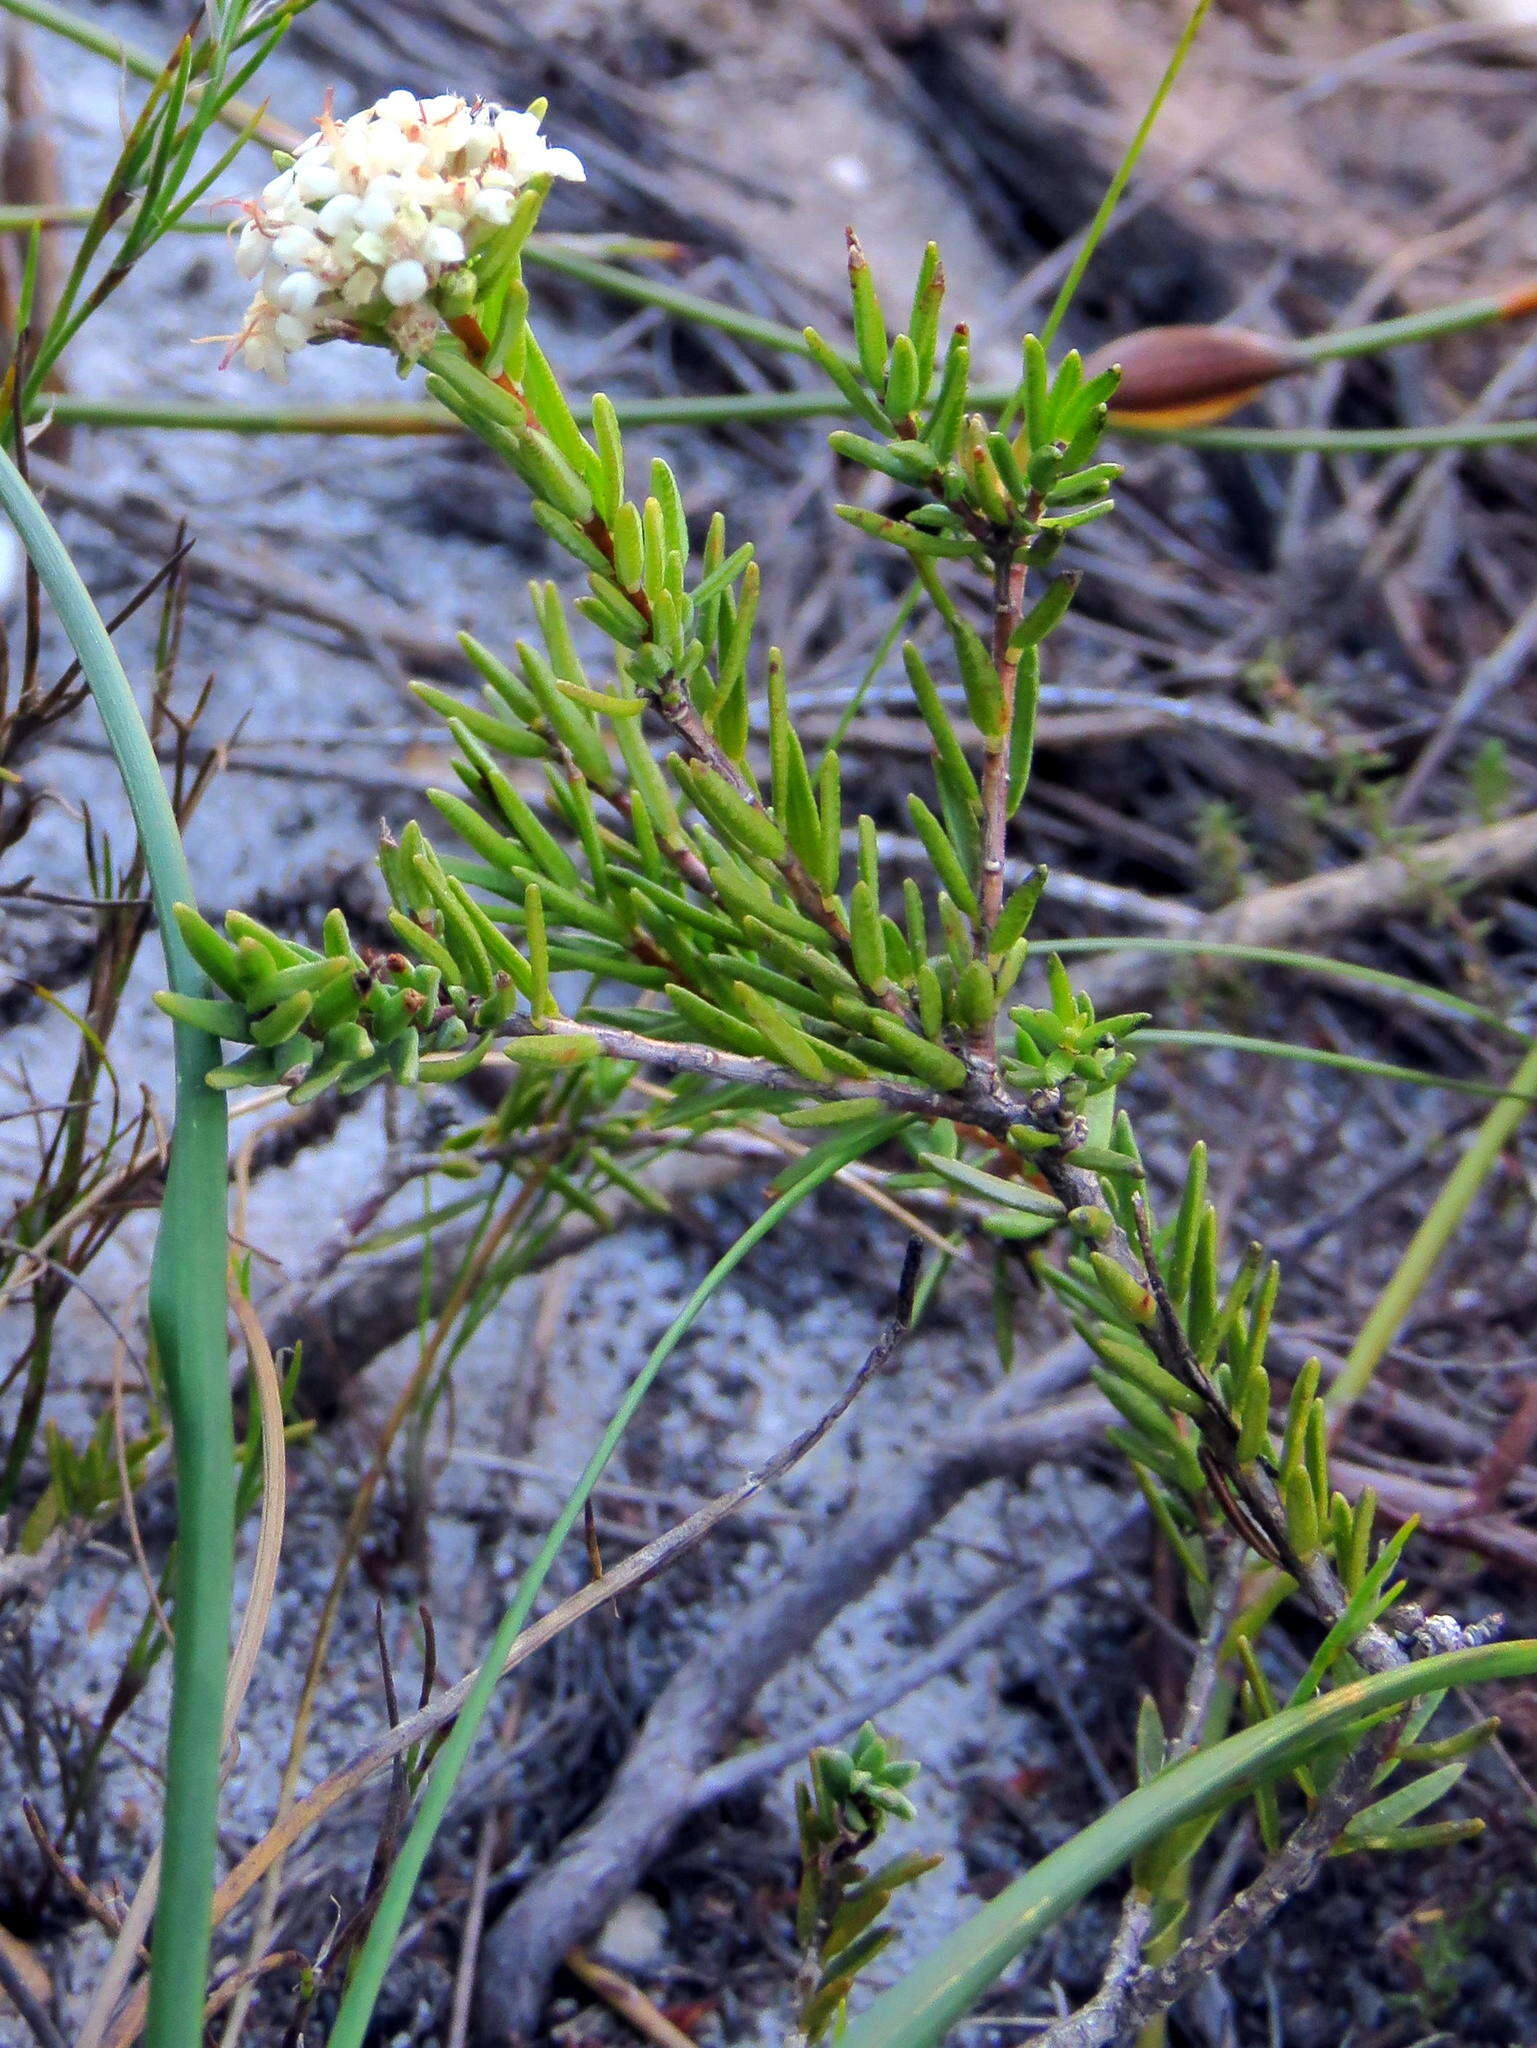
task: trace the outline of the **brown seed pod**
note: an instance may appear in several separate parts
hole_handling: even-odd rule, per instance
[[[1116,364],[1121,368],[1121,380],[1110,401],[1110,418],[1140,425],[1195,425],[1223,418],[1254,399],[1268,383],[1310,367],[1310,359],[1289,343],[1244,330],[1191,324],[1146,328],[1095,351],[1083,365],[1086,379]]]

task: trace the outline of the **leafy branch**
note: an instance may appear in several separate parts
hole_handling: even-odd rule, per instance
[[[641,1068],[672,1076],[671,1117],[743,1121],[763,1112],[824,1134],[730,1261],[814,1184],[880,1146],[910,1163],[887,1186],[963,1195],[1010,1258],[1059,1298],[1097,1360],[1093,1376],[1122,1419],[1112,1430],[1180,1567],[1210,1648],[1177,1759],[1151,1724],[1141,1746],[1148,1808],[1214,1749],[1266,1756],[1265,1729],[1344,1725],[1313,1699],[1369,1673],[1391,1699],[1421,1645],[1393,1618],[1405,1532],[1378,1546],[1371,1494],[1352,1503],[1334,1484],[1316,1360],[1278,1402],[1266,1358],[1281,1273],[1252,1245],[1226,1278],[1203,1146],[1194,1148],[1174,1212],[1160,1223],[1119,1089],[1133,1069],[1140,1012],[1101,1017],[1057,956],[1023,1000],[1044,869],[1005,893],[1005,839],[1028,792],[1043,649],[1071,606],[1077,578],[1056,566],[1077,527],[1110,514],[1118,468],[1099,455],[1119,377],[1025,339],[1019,380],[995,414],[975,402],[963,325],[941,342],[944,272],[928,250],[902,327],[892,332],[858,239],[849,237],[852,361],[808,329],[804,343],[864,430],[831,436],[841,460],[886,482],[885,504],[838,507],[852,527],[906,557],[947,638],[953,694],[909,641],[903,665],[930,742],[933,800],[906,798],[921,872],[892,873],[869,815],[846,822],[838,750],[808,758],[780,650],[756,645],[759,568],[717,512],[696,552],[676,475],[660,460],[632,493],[618,410],[600,393],[584,426],[533,333],[521,264],[544,192],[534,180],[503,229],[476,246],[423,309],[442,324],[423,354],[429,394],[495,451],[528,492],[538,525],[586,574],[572,607],[550,583],[531,592],[537,634],[504,659],[467,637],[461,644],[484,684],[479,704],[418,684],[450,731],[460,790],[427,793],[465,852],[439,853],[415,822],[379,848],[394,949],[360,947],[335,909],[313,949],[234,909],[219,931],[182,903],[175,922],[214,991],[158,998],[176,1021],[245,1048],[208,1077],[216,1088],[283,1083],[298,1103],[376,1083],[457,1082],[492,1058],[518,1072],[513,1121],[556,1123],[550,1107],[579,1075],[611,1104]],[[854,1872],[896,1768],[873,1735],[842,1764],[821,1759],[803,1809],[807,2037],[832,2023],[880,1931],[861,1915],[893,1885]],[[1311,1815],[1333,1814],[1348,1786],[1352,1839],[1391,1844],[1455,1781],[1450,1759],[1362,1806],[1390,1771],[1426,1761],[1414,1716],[1380,1737],[1364,1722],[1291,1773]],[[1227,1800],[1177,1804],[1171,1790],[1163,1827],[1142,1832],[1120,1977],[1174,1966],[1190,1866]],[[348,1989],[333,2042],[360,2040],[414,1881],[494,1680],[489,1678],[440,1757]],[[1278,1700],[1256,1646],[1281,1601],[1298,1595],[1321,1635],[1292,1699]],[[697,1297],[630,1391],[502,1628],[520,1627],[554,1551]],[[1220,1773],[1209,1783],[1254,1802],[1262,1839],[1282,1853],[1274,1784]],[[767,761],[749,749],[748,697],[760,676],[768,705]],[[971,729],[963,738],[946,702],[962,698]]]
[[[849,1751],[825,1747],[812,1752],[807,1780],[796,1787],[796,1814],[802,1859],[795,1928],[804,1955],[799,1984],[798,2036],[812,2048],[830,2029],[841,2030],[852,1984],[893,1939],[896,1931],[882,1920],[893,1897],[943,1861],[939,1855],[905,1851],[870,1871],[863,1860],[893,1822],[912,1821],[916,1811],[905,1790],[920,1773],[918,1763],[899,1759],[868,1722],[857,1733]]]

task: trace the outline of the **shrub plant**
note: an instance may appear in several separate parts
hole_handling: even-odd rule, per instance
[[[801,1808],[805,2035],[847,2025],[850,2048],[911,2048],[939,2038],[1033,1936],[1124,1863],[1131,1882],[1103,1993],[1046,2038],[1085,2045],[1151,2026],[1200,1973],[1257,1931],[1332,1851],[1451,1842],[1466,1823],[1423,1817],[1453,1786],[1487,1728],[1426,1729],[1452,1684],[1537,1669],[1537,1650],[1400,1608],[1405,1528],[1383,1540],[1370,1492],[1350,1500],[1331,1474],[1331,1418],[1316,1361],[1279,1389],[1269,1339],[1282,1275],[1257,1246],[1224,1246],[1199,1144],[1170,1200],[1153,1206],[1133,1118],[1140,1012],[1103,1016],[1031,929],[1048,873],[1011,863],[1008,827],[1028,802],[1041,663],[1074,598],[1077,529],[1112,515],[1118,467],[1102,450],[1120,376],[1044,339],[1025,337],[1016,385],[984,404],[972,387],[966,326],[946,324],[944,268],[931,246],[895,320],[855,235],[848,246],[852,349],[811,331],[803,339],[851,424],[830,437],[845,474],[868,485],[838,512],[874,548],[897,551],[943,634],[942,664],[908,641],[901,656],[931,760],[905,805],[917,856],[893,860],[871,816],[849,813],[838,748],[808,745],[780,650],[762,643],[755,550],[718,512],[698,530],[666,461],[637,476],[613,402],[572,400],[541,344],[524,266],[549,185],[582,169],[526,112],[399,92],[345,121],[330,112],[244,211],[236,257],[255,294],[231,353],[278,375],[317,343],[383,348],[494,455],[572,568],[577,592],[540,582],[506,645],[462,640],[481,697],[416,685],[452,741],[456,787],[426,793],[441,826],[386,835],[377,851],[393,943],[362,943],[333,908],[316,947],[237,908],[218,927],[198,913],[158,771],[108,639],[14,462],[0,467],[0,493],[77,647],[132,793],[170,970],[159,1004],[177,1029],[180,1113],[152,1309],[183,1489],[164,1901],[154,1932],[149,2031],[154,2048],[194,2048],[204,2005],[236,1472],[224,1362],[223,1093],[280,1085],[296,1104],[379,1085],[418,1090],[494,1074],[498,1106],[445,1141],[442,1161],[470,1175],[538,1148],[538,1227],[638,1178],[624,1158],[773,1119],[809,1147],[781,1193],[658,1345],[521,1585],[450,1737],[420,1772],[418,1808],[356,1949],[330,2041],[361,2042],[419,1873],[503,1664],[623,1428],[709,1287],[798,1200],[851,1162],[878,1156],[894,1189],[925,1194],[1066,1307],[1117,1420],[1110,1429],[1174,1558],[1200,1645],[1178,1728],[1145,1709],[1137,1735],[1140,1789],[995,1900],[902,1983],[846,2023],[854,1977],[885,1945],[884,1908],[926,1860],[858,1861],[907,1800],[904,1767],[874,1732],[815,1760]],[[185,43],[152,90],[55,327],[12,375],[13,417],[26,411],[77,322],[205,188],[196,153],[287,20],[231,6]],[[1184,1930],[1195,1858],[1246,1803],[1269,1858],[1260,1880],[1194,1935]],[[1284,1608],[1312,1644],[1303,1678],[1283,1693],[1266,1646]],[[126,210],[134,225],[95,281],[89,263]]]

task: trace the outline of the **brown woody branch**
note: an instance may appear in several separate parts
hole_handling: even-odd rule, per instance
[[[1529,811],[1492,825],[1468,829],[1310,877],[1304,881],[1264,889],[1203,920],[1198,930],[1182,935],[1198,954],[1200,942],[1276,946],[1302,942],[1316,950],[1322,941],[1380,922],[1422,902],[1434,891],[1465,891],[1528,871],[1537,861],[1537,811]],[[1084,965],[1079,979],[1102,1015],[1136,1008],[1178,972],[1189,954],[1128,952]]]
[[[1166,2011],[1198,1983],[1247,1945],[1289,1900],[1310,1887],[1348,1824],[1371,1800],[1376,1776],[1396,1737],[1397,1723],[1363,1740],[1342,1765],[1334,1781],[1256,1879],[1217,1914],[1205,1929],[1188,1939],[1166,1964],[1140,1969],[1127,1983],[1119,2022],[1125,2038],[1135,2038],[1146,2023]],[[1098,2037],[1106,2043],[1121,2036],[1114,2033]]]
[[[1016,1124],[1062,1133],[1060,1092],[1053,1087],[1013,1096],[992,1073],[970,1072],[965,1088],[952,1091],[928,1088],[898,1078],[872,1075],[869,1079],[816,1082],[778,1063],[693,1042],[660,1039],[582,1019],[555,1018],[538,1021],[522,1015],[509,1022],[504,1034],[510,1038],[545,1035],[593,1039],[607,1056],[676,1073],[689,1073],[716,1081],[761,1087],[816,1101],[867,1102],[930,1122],[955,1121],[1003,1139]],[[1088,1189],[1098,1189],[1089,1176],[1076,1177],[1081,1200]]]

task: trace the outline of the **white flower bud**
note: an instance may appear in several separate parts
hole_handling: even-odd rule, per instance
[[[402,307],[411,305],[422,298],[428,287],[427,273],[422,264],[414,259],[404,259],[394,263],[385,271],[382,282],[383,295],[393,306]]]
[[[325,288],[321,279],[309,271],[298,271],[285,276],[274,295],[277,304],[284,312],[299,314],[306,313],[316,306]]]
[[[306,267],[321,255],[321,246],[316,237],[307,226],[295,225],[285,228],[276,238],[272,246],[272,255],[277,262],[286,268]]]
[[[242,229],[237,241],[235,261],[238,272],[249,280],[258,276],[265,266],[268,258],[268,243],[254,221],[248,221]]]
[[[344,191],[339,191],[320,208],[318,216],[318,227],[333,238],[356,225],[359,201],[355,195]]]
[[[428,227],[420,242],[420,252],[424,261],[437,265],[455,265],[464,262],[466,253],[463,240],[457,232],[442,226]]]
[[[394,220],[399,199],[399,180],[392,177],[379,177],[372,181],[357,208],[356,219],[360,228],[366,231],[381,232],[389,227]]]
[[[296,163],[293,173],[293,191],[298,198],[308,203],[325,202],[341,191],[341,174],[329,158],[312,154]]]

